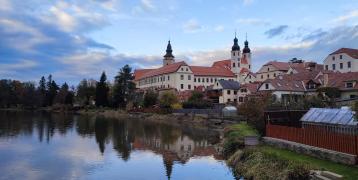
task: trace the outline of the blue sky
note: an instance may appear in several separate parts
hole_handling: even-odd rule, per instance
[[[236,29],[241,48],[245,39],[246,32],[253,55],[253,66],[256,71],[261,65],[270,60],[277,60],[286,61],[294,57],[322,62],[326,55],[338,48],[343,47],[358,48],[358,0],[332,0],[328,1],[320,0],[311,1],[307,0],[293,0],[289,1],[275,0],[228,0],[224,1],[208,0],[61,0],[56,1],[38,0],[0,0],[0,78],[20,79],[26,81],[37,81],[43,75],[52,74],[58,82],[68,82],[74,85],[83,78],[91,78],[98,79],[102,71],[107,71],[110,81],[123,64],[129,64],[134,68],[146,68],[157,67],[161,64],[167,41],[170,37],[176,58],[195,65],[211,65],[214,60],[229,58],[233,37]]]

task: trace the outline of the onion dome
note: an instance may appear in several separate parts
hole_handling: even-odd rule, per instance
[[[238,40],[236,36],[236,34],[234,40],[234,45],[232,47],[232,51],[240,51],[240,46],[238,44]]]
[[[173,54],[171,53],[173,52],[170,42],[170,41],[169,39],[166,51],[166,55],[165,53],[164,57],[170,57],[174,58]]]
[[[243,53],[250,53],[251,51],[248,45],[248,41],[246,39],[244,43],[245,45],[245,47],[243,49]]]

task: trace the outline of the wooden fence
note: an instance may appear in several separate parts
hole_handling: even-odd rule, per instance
[[[294,127],[290,127],[277,125],[273,125],[269,123],[266,126],[266,136],[269,137],[291,141],[312,146],[327,149],[345,153],[356,155],[358,155],[358,134],[344,134],[330,131],[318,126],[314,125],[308,125],[302,128]]]

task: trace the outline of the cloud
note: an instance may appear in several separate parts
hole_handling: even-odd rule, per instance
[[[141,0],[139,5],[134,7],[132,11],[133,14],[137,14],[145,12],[152,12],[156,10],[156,7],[151,0]]]
[[[266,20],[255,18],[249,18],[243,19],[241,18],[236,21],[236,22],[240,24],[255,25],[269,25],[270,23]]]
[[[218,26],[214,27],[214,31],[217,32],[223,32],[225,30],[224,26],[220,25],[216,25]]]
[[[253,3],[255,1],[253,0],[243,0],[243,4],[245,5],[249,5]]]
[[[194,33],[198,32],[204,28],[198,23],[199,22],[195,19],[191,19],[189,20],[183,24],[183,28],[184,32],[189,33]]]
[[[0,12],[3,11],[9,11],[13,9],[12,5],[9,0],[0,0]]]
[[[268,30],[264,33],[268,38],[272,38],[281,34],[285,32],[286,29],[287,31],[288,26],[286,25],[282,25],[275,27]]]
[[[36,61],[30,60],[20,60],[19,62],[13,63],[0,63],[0,74],[5,74],[6,72],[10,72],[16,70],[22,70],[32,68],[38,66],[38,63]]]
[[[350,11],[348,14],[340,16],[332,20],[333,23],[344,23],[352,19],[353,19],[357,18],[358,20],[358,10],[352,10],[354,11]]]

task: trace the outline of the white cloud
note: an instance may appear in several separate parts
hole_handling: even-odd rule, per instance
[[[219,32],[223,32],[225,30],[224,26],[220,25],[219,25],[215,27],[214,26],[214,31]]]
[[[358,20],[358,10],[352,10],[354,11],[350,11],[348,14],[340,16],[332,20],[333,23],[344,23],[352,19],[353,19],[357,18]]]
[[[261,19],[257,18],[241,18],[236,21],[236,22],[240,24],[255,25],[268,25],[270,24],[268,20]]]
[[[11,11],[13,8],[11,2],[8,0],[0,0],[0,11]]]
[[[38,63],[36,61],[30,60],[21,60],[21,61],[14,63],[11,64],[7,63],[1,63],[0,66],[0,74],[4,75],[7,74],[13,74],[19,71],[23,70],[27,70],[38,66]]]
[[[198,23],[199,22],[195,19],[191,19],[189,20],[183,24],[183,28],[184,32],[189,33],[193,33],[198,32],[204,28]]]
[[[132,10],[133,15],[134,14],[137,14],[145,12],[151,12],[156,10],[156,7],[151,0],[141,0],[139,5],[134,7]]]
[[[243,0],[243,4],[245,5],[249,5],[253,3],[255,1],[253,0]]]

